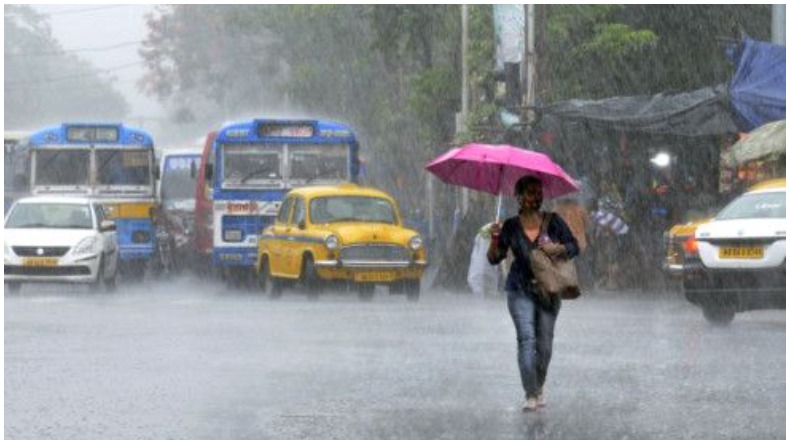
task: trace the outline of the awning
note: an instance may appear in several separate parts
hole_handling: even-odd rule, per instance
[[[742,164],[749,161],[766,157],[773,155],[778,156],[786,152],[786,120],[768,123],[749,133],[742,139],[733,145],[724,159],[731,166]]]

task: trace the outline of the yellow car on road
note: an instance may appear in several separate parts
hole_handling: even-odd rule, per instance
[[[392,293],[405,293],[409,300],[419,300],[421,279],[427,265],[425,245],[419,233],[404,227],[396,202],[390,195],[378,189],[349,184],[295,188],[287,194],[273,224],[262,232],[258,242],[258,281],[270,297],[279,297],[284,286],[299,283],[308,297],[316,298],[329,282],[346,283],[356,288],[361,299],[372,299],[376,285],[387,285]]]

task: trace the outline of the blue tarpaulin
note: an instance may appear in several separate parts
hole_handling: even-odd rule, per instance
[[[768,122],[786,119],[786,50],[785,46],[762,42],[746,38],[743,41],[739,52],[736,56],[737,69],[730,83],[729,93],[731,105],[733,109],[733,118],[740,131],[747,132]]]

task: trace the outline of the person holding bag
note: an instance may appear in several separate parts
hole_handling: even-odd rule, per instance
[[[555,213],[545,213],[541,211],[543,199],[543,184],[537,177],[526,175],[515,184],[515,195],[520,207],[518,215],[506,219],[501,226],[495,221],[491,227],[491,240],[487,253],[487,259],[492,265],[497,264],[505,258],[508,250],[512,251],[514,259],[507,277],[505,288],[507,295],[509,311],[515,326],[518,345],[517,359],[525,398],[522,408],[528,412],[546,405],[545,394],[543,389],[552,352],[555,323],[561,306],[561,298],[548,295],[540,289],[530,262],[530,250],[539,249],[551,258],[571,259],[580,253],[578,243],[565,221]]]

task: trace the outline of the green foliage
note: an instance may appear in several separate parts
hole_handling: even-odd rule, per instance
[[[464,134],[455,134],[455,116],[461,109],[461,6],[455,5],[378,4],[370,5],[335,5],[179,5],[164,7],[149,20],[149,36],[142,51],[150,69],[143,84],[147,92],[180,105],[210,128],[239,115],[294,115],[330,118],[350,123],[362,140],[362,155],[368,163],[369,176],[375,184],[391,190],[401,190],[404,206],[419,205],[419,182],[413,178],[426,162],[455,144],[473,140],[495,142],[503,131],[493,99],[495,86],[493,75],[495,44],[491,5],[469,5],[469,61],[470,109]],[[669,89],[687,90],[724,81],[730,76],[719,37],[740,37],[732,31],[741,29],[759,37],[755,30],[769,27],[765,12],[770,6],[657,5],[559,5],[541,5],[547,19],[536,27],[542,44],[538,62],[543,68],[538,100],[545,103],[574,98],[591,99],[623,95],[652,94]]]
[[[420,138],[430,144],[439,144],[444,136],[451,133],[454,128],[454,115],[446,111],[460,108],[459,93],[460,81],[457,70],[453,66],[443,65],[425,71],[415,77],[411,84],[409,108],[413,113],[416,120],[420,122]]]

